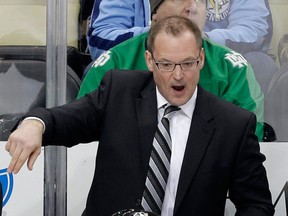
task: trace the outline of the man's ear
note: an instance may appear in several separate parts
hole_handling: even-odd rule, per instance
[[[151,17],[151,24],[155,23],[156,21],[157,23],[157,13],[153,13]]]
[[[152,55],[147,49],[145,52],[145,58],[146,64],[149,70],[152,71],[153,71],[153,60]]]
[[[204,65],[205,61],[205,53],[203,48],[201,48],[200,55],[200,59],[199,68],[202,69]]]

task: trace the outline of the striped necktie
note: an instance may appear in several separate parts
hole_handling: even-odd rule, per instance
[[[146,179],[144,191],[141,204],[143,209],[147,211],[153,212],[160,215],[166,187],[170,167],[171,149],[172,145],[169,127],[169,117],[175,112],[180,110],[180,108],[175,106],[169,106],[165,108],[164,114],[161,120],[158,125],[153,142],[153,145],[149,162],[149,167]]]

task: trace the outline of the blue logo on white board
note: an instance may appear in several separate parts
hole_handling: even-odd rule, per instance
[[[7,169],[1,169],[0,172],[0,181],[2,185],[3,197],[3,207],[4,207],[10,198],[13,190],[13,174],[7,172]]]

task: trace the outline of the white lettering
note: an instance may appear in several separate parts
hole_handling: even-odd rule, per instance
[[[93,63],[92,67],[95,67],[102,66],[110,59],[110,55],[111,51],[107,51],[105,52],[101,55],[99,56],[97,60]]]
[[[232,63],[233,67],[237,67],[237,65],[240,69],[241,68],[248,65],[247,60],[240,54],[234,51],[231,51],[231,53],[227,53],[225,56],[225,59],[229,60]]]

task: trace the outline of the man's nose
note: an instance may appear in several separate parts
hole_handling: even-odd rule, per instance
[[[182,69],[180,65],[176,65],[174,70],[173,73],[173,78],[177,80],[179,80],[183,78],[183,73]]]

